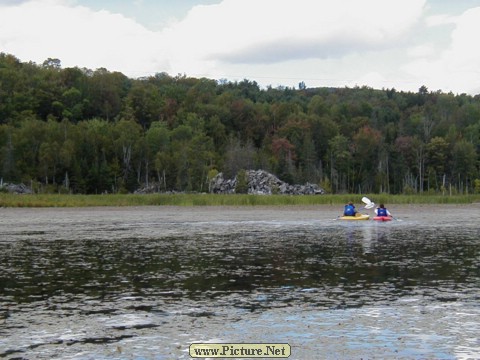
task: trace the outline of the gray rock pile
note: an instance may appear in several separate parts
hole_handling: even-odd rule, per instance
[[[134,194],[150,194],[162,192],[161,191],[159,183],[150,183],[150,184],[134,191]]]
[[[3,183],[4,182],[0,183],[0,189],[4,191],[6,190],[7,192],[17,194],[32,194],[33,192],[30,188],[23,184],[15,184]]]
[[[262,170],[247,170],[246,172],[248,185],[248,194],[260,194],[265,195],[278,194],[301,195],[317,195],[326,194],[325,190],[321,188],[317,185],[308,183],[304,185],[291,185],[282,181],[272,174]],[[230,179],[224,179],[223,173],[220,173],[212,179],[210,186],[210,191],[214,193],[225,194],[234,194],[237,183],[237,177]]]

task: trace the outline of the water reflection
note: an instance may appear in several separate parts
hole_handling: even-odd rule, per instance
[[[59,294],[74,298],[78,293],[89,298],[104,299],[121,294],[136,296],[175,294],[197,299],[220,296],[234,292],[249,293],[260,291],[279,295],[285,287],[296,289],[314,288],[323,289],[323,295],[311,298],[319,306],[357,306],[381,299],[390,301],[419,288],[455,283],[455,289],[475,287],[479,277],[478,262],[478,245],[474,239],[464,236],[459,238],[458,231],[440,233],[428,230],[369,225],[371,226],[349,226],[333,229],[323,228],[289,231],[285,229],[262,231],[253,230],[235,234],[210,235],[206,237],[193,235],[144,239],[91,239],[76,241],[30,239],[2,245],[0,257],[2,269],[2,296],[23,303],[49,299]],[[290,296],[288,301],[306,301],[304,291]]]
[[[172,352],[180,356],[173,343],[196,329],[205,329],[205,323],[219,330],[227,321],[233,323],[290,309],[297,311],[328,311],[362,309],[382,309],[413,301],[417,307],[448,303],[459,304],[470,309],[479,321],[480,246],[478,229],[474,226],[424,226],[407,222],[346,224],[340,222],[299,220],[267,221],[205,221],[179,222],[143,220],[135,223],[135,227],[114,225],[108,220],[87,231],[79,217],[70,230],[62,224],[52,228],[40,226],[17,230],[8,227],[0,244],[0,303],[2,307],[0,330],[0,357],[43,351],[46,358],[55,358],[51,353],[67,347],[97,354],[97,344],[139,342],[148,347],[159,340],[157,333],[169,339]]]

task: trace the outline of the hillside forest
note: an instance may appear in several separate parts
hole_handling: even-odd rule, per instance
[[[479,189],[480,119],[480,96],[446,93],[420,86],[418,92],[404,92],[393,89],[351,88],[308,88],[302,81],[297,88],[262,88],[254,81],[233,82],[158,73],[153,76],[135,79],[106,69],[62,68],[60,60],[49,58],[42,64],[21,61],[13,55],[0,53],[0,178],[2,182],[23,183],[33,187],[36,191],[97,194],[102,193],[127,193],[154,183],[163,191],[185,191],[208,192],[210,179],[221,171],[228,179],[245,169],[263,169],[292,184],[315,183],[332,193],[439,193],[443,192],[468,193]]]

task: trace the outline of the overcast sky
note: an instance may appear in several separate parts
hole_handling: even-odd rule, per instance
[[[480,94],[480,47],[477,42],[480,31],[480,0],[194,0],[0,0],[0,51],[14,55],[23,62],[31,61],[41,64],[46,58],[59,58],[63,67],[85,67],[93,70],[103,67],[111,71],[119,71],[133,78],[165,72],[173,76],[180,74],[217,79],[257,81],[261,85],[297,87],[302,80],[308,87],[326,86],[341,87],[367,86],[375,88],[394,88],[398,90],[417,91],[423,84],[431,91]]]

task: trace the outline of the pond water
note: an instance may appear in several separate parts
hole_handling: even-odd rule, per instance
[[[156,207],[45,209],[0,209],[0,359],[189,359],[189,345],[196,342],[239,343],[288,343],[291,347],[291,359],[372,359],[457,359],[480,358],[480,204],[430,206],[390,206],[397,220],[381,223],[370,221],[345,222],[337,219],[341,208],[328,206],[306,207]]]

